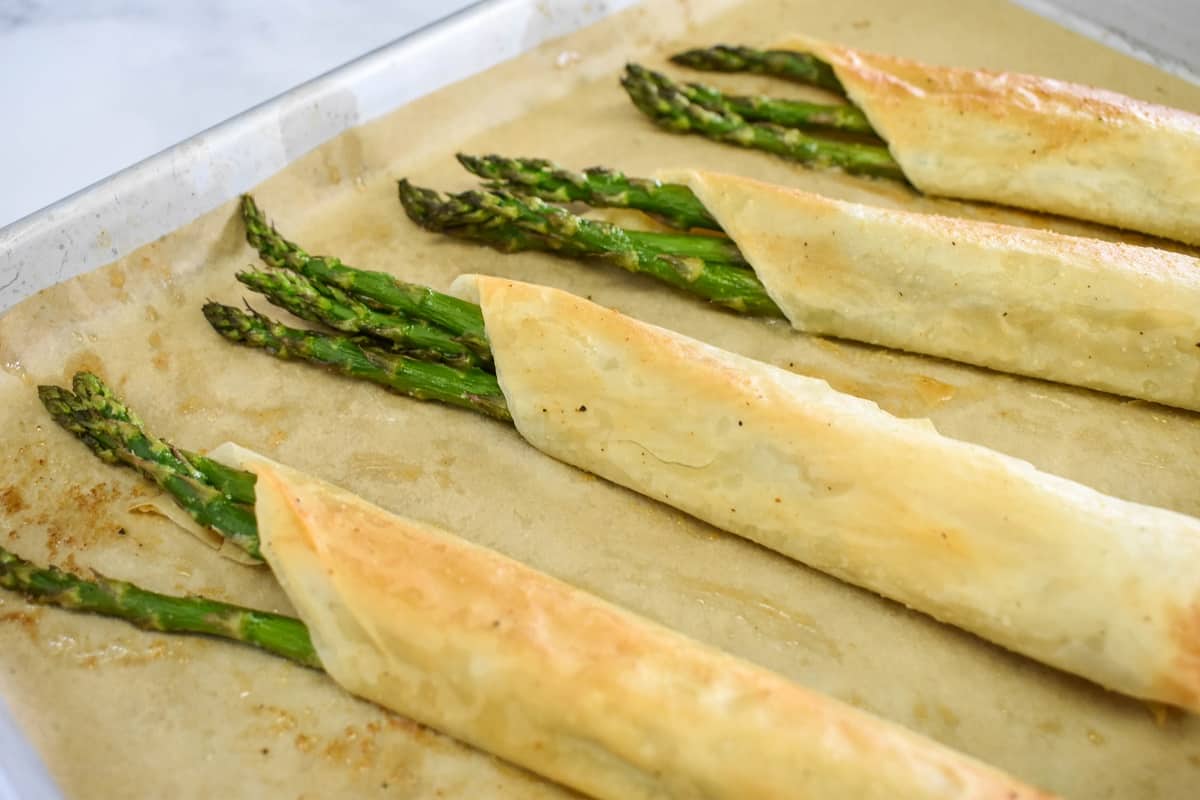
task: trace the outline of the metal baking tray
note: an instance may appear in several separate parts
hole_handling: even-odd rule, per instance
[[[105,264],[184,225],[276,173],[292,161],[348,129],[378,117],[413,100],[632,5],[634,0],[483,0],[257,106],[0,230],[0,313],[39,290]],[[0,702],[0,798],[60,798],[49,775]],[[1186,77],[1196,79],[1188,56],[1140,46],[1136,41],[1098,26],[1049,0],[1015,0],[1019,4],[1079,32]]]

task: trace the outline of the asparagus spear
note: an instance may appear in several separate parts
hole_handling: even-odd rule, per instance
[[[408,216],[419,225],[430,230],[440,231],[444,225],[452,225],[456,237],[484,243],[504,253],[531,251],[551,252],[572,257],[587,257],[593,254],[572,239],[545,235],[537,231],[515,225],[485,208],[470,206],[464,203],[449,204],[446,196],[433,190],[415,186],[405,178],[399,185],[399,199]]]
[[[824,89],[844,96],[845,91],[831,66],[809,53],[779,50],[762,50],[739,46],[719,45],[714,47],[693,49],[672,56],[670,60],[679,65],[701,70],[727,72],[747,72],[783,78]]]
[[[250,195],[243,195],[241,207],[248,242],[257,249],[262,259],[269,265],[294,270],[316,284],[335,287],[386,312],[412,317],[442,327],[482,358],[490,353],[485,333],[482,316],[477,306],[422,286],[406,283],[387,273],[360,270],[344,265],[337,258],[311,256],[296,244],[285,239],[268,223]]]
[[[630,63],[621,82],[636,106],[662,128],[679,133],[698,133],[714,140],[749,148],[760,149],[801,163],[827,167],[838,167],[852,173],[905,181],[903,173],[886,148],[876,145],[827,139],[806,134],[797,129],[762,123],[750,123],[737,114],[721,112],[703,107],[688,99],[677,84],[662,75]]]
[[[100,415],[116,421],[128,423],[136,428],[140,438],[136,441],[146,440],[139,452],[142,456],[161,460],[164,465],[179,469],[199,480],[206,481],[233,502],[252,505],[255,499],[254,491],[255,477],[253,473],[229,467],[198,453],[180,448],[147,433],[140,418],[120,400],[98,376],[88,372],[80,372],[74,376],[72,388],[79,404]],[[51,386],[46,391],[55,394]],[[75,417],[82,413],[78,409]]]
[[[321,665],[305,625],[298,619],[198,597],[176,597],[148,591],[130,583],[97,575],[89,580],[53,567],[40,568],[0,547],[0,586],[19,593],[36,603],[123,619],[142,629],[171,633],[196,633],[242,642],[309,667],[320,669]]]
[[[89,373],[78,373],[73,381],[76,392],[54,386],[41,386],[37,389],[42,403],[57,423],[77,436],[105,462],[127,464],[160,486],[197,522],[216,531],[254,557],[262,559],[254,508],[254,475],[180,449],[146,431],[140,419],[96,376]],[[475,369],[460,370],[442,364],[422,362],[378,350],[347,337],[300,331],[270,322],[263,317],[210,303],[204,313],[223,336],[267,349],[283,358],[296,357],[331,366],[345,374],[364,378],[421,399],[433,399],[466,407],[503,420],[511,420],[495,376]]]
[[[248,287],[265,295],[270,302],[291,312],[302,319],[325,324],[341,332],[372,335],[393,343],[396,349],[421,360],[441,361],[453,366],[474,367],[490,363],[490,358],[484,359],[443,329],[398,315],[373,310],[335,287],[314,283],[298,273],[285,270],[273,269],[268,271],[238,272],[237,279]]]
[[[211,301],[203,306],[204,315],[214,329],[226,339],[262,349],[284,360],[297,359],[328,367],[344,375],[367,380],[399,393],[423,400],[434,400],[469,409],[501,420],[512,421],[495,375],[473,368],[456,368],[444,364],[421,361],[379,349],[352,337],[291,328],[267,318],[251,309],[246,312]]]
[[[732,243],[719,238],[669,234],[642,236],[608,223],[584,219],[534,198],[523,199],[503,192],[466,192],[455,195],[442,195],[401,180],[399,187],[400,199],[408,215],[423,228],[495,245],[510,229],[525,230],[559,246],[548,245],[545,249],[558,250],[573,256],[597,256],[632,272],[647,274],[715,303],[743,313],[759,315],[782,315],[752,271],[734,264],[744,264]],[[480,230],[488,231],[488,238],[478,237]]]
[[[747,120],[767,122],[784,127],[806,127],[827,128],[848,133],[868,135],[878,138],[863,112],[853,105],[832,105],[774,98],[763,95],[749,96],[727,95],[713,87],[698,83],[678,84],[678,90],[691,102],[721,113],[738,115]]]
[[[608,223],[583,218],[534,197],[519,197],[507,191],[470,191],[452,195],[441,195],[431,190],[419,188],[404,179],[399,188],[401,201],[410,217],[419,224],[459,227],[475,225],[501,225],[508,223],[545,239],[558,240],[574,255],[588,255],[617,250],[646,259],[662,256],[701,259],[713,265],[723,265],[747,269],[748,265],[736,246],[727,238],[702,235],[650,232],[624,229]]]
[[[549,201],[566,202],[583,202],[595,207],[617,207],[638,209],[678,228],[701,228],[720,230],[719,226],[688,187],[639,178],[629,178],[621,172],[601,167],[593,167],[579,172],[571,171],[543,159],[508,158],[497,155],[471,156],[459,153],[456,158],[469,171],[492,182],[490,188],[530,194]]]
[[[213,485],[178,449],[146,432],[138,423],[102,414],[91,406],[96,396],[81,397],[57,386],[38,386],[38,394],[44,406],[58,424],[75,434],[105,461],[128,465],[159,485],[200,525],[213,529],[256,558],[261,558],[256,521],[252,506],[234,500]],[[219,470],[242,484],[245,480],[224,466]]]

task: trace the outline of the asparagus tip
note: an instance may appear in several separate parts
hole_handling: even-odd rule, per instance
[[[424,189],[415,185],[407,178],[401,178],[398,182],[398,193],[401,204],[407,215],[412,221],[423,227],[427,227],[434,198],[432,190]]]
[[[243,222],[247,229],[247,237],[250,238],[252,229],[260,227],[265,228],[270,227],[264,215],[251,194],[246,193],[240,196],[239,210]],[[254,245],[253,241],[249,242]]]
[[[460,152],[455,154],[456,160],[466,169],[474,174],[481,167],[490,159],[496,158],[493,156],[475,156]]]
[[[79,371],[73,376],[72,387],[76,395],[82,400],[96,404],[119,407],[121,411],[125,411],[124,406],[114,393],[100,377],[93,373],[86,371]]]
[[[39,385],[36,390],[40,401],[47,411],[56,420],[70,412],[70,400],[74,399],[74,395],[67,389],[54,385]]]
[[[275,332],[275,321],[255,310],[244,297],[245,310],[210,300],[203,305],[202,310],[206,319],[216,332],[226,339],[253,347],[263,348],[282,357],[285,350]]]
[[[417,186],[408,179],[403,177],[398,183],[399,196],[401,204],[409,218],[421,227],[433,231],[440,231],[442,227],[439,221],[439,215],[446,213],[449,197],[431,189]]]
[[[248,193],[243,193],[240,197],[240,208],[243,215],[255,217],[261,216],[262,213],[255,200],[252,194]]]
[[[235,279],[251,290],[258,292],[265,292],[274,282],[285,280],[289,273],[283,270],[274,268],[260,269],[250,265],[247,269],[236,271]],[[206,306],[213,301],[207,301]]]
[[[209,299],[202,305],[202,313],[211,326],[224,336],[233,339],[237,329],[236,324],[242,314],[237,308]]]

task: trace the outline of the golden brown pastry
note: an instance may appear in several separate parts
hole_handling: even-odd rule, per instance
[[[257,472],[256,511],[265,557],[307,625],[326,671],[346,689],[554,780],[605,800],[834,797],[1026,800],[1050,797],[993,769],[924,738],[640,618],[494,552],[427,525],[397,517],[357,497],[228,444],[218,457]]]
[[[689,186],[741,250],[773,299],[796,329],[891,347],[1200,411],[1200,260],[1182,254],[1025,228],[867,206],[725,174],[683,169],[663,176]]]
[[[928,193],[1000,203],[1094,221],[1200,245],[1200,116],[1098,89],[1037,76],[937,66],[792,35],[774,48],[810,52],[829,63],[852,101],[861,108],[913,185]]]
[[[903,420],[868,401],[833,390],[829,384],[724,351],[611,311],[559,290],[495,278],[462,275],[454,289],[481,304],[501,386],[519,433],[541,451],[852,583],[872,590],[1025,655],[1134,696],[1200,709],[1200,519],[1108,496],[987,448],[941,436],[927,420]]]

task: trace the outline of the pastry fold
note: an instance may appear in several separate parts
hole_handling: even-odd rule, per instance
[[[1103,90],[1037,76],[937,66],[793,35],[773,48],[809,52],[829,63],[851,99],[866,115],[914,186],[927,193],[1006,204],[1108,224],[1200,245],[1200,116]]]
[[[931,355],[1200,411],[1200,260],[1182,254],[1031,229],[861,205],[726,174],[681,169],[661,174],[664,179],[689,186],[743,253],[773,299],[796,329]]]
[[[309,629],[325,670],[347,690],[556,781],[604,800],[832,797],[1003,800],[1050,797],[991,768],[886,721],[800,687],[776,675],[684,637],[503,556],[434,527],[396,516],[355,496],[235,446],[225,445],[218,456],[257,473],[255,510],[265,558]]]
[[[455,290],[481,304],[501,386],[520,434],[542,451],[851,583],[864,587],[1025,655],[1134,696],[1200,709],[1200,520],[1182,514],[1120,500],[987,448],[939,435],[928,420],[905,420],[890,415],[871,402],[835,391],[828,384],[724,351],[611,311],[559,290],[494,278],[461,276]]]

